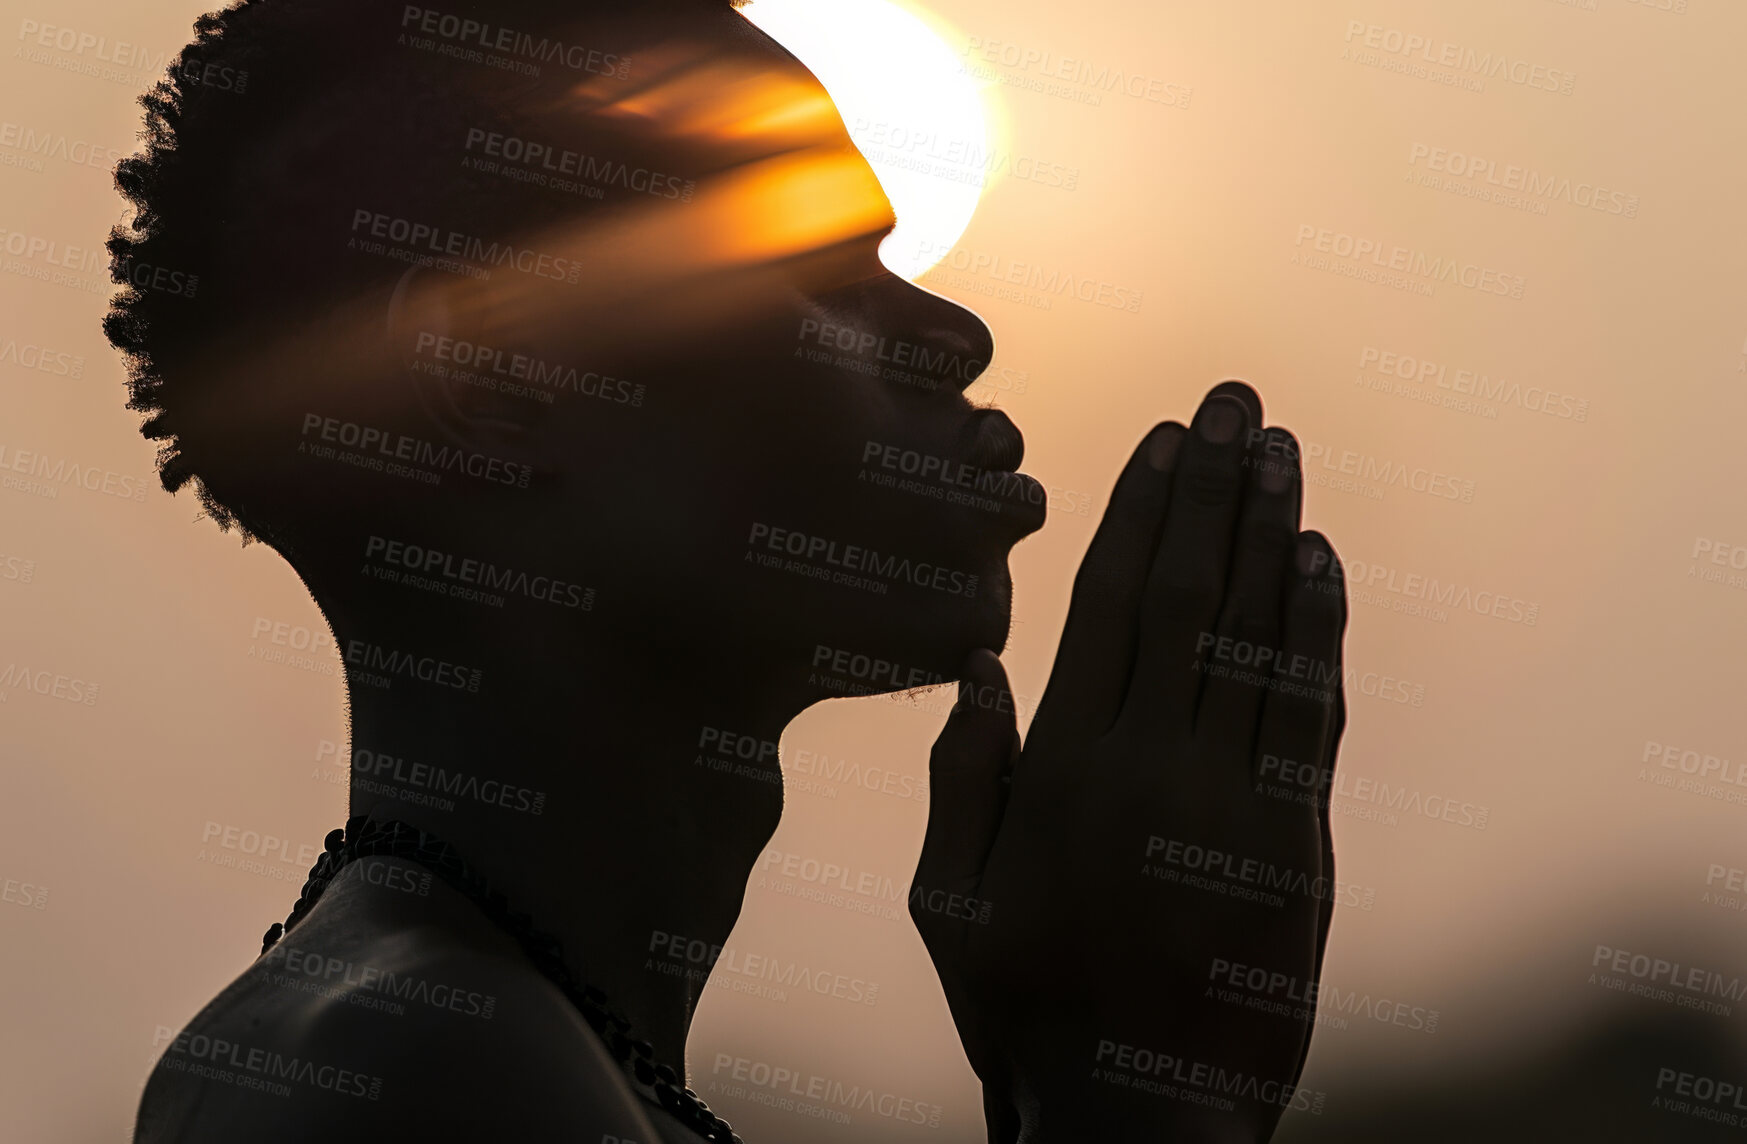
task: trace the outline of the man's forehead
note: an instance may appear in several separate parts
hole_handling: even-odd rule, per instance
[[[799,60],[746,18],[724,6],[699,19],[647,23],[641,28],[628,77],[594,76],[574,88],[567,109],[585,119],[690,152],[729,163],[811,147],[852,147],[847,130],[825,87]]]
[[[879,264],[871,252],[894,221],[890,202],[868,162],[857,149],[826,89],[795,57],[737,13],[724,7],[702,19],[654,19],[597,32],[626,31],[627,75],[593,75],[527,92],[496,133],[484,131],[486,154],[576,177],[629,169],[659,173],[669,193],[648,193],[629,177],[616,179],[613,209],[602,213],[589,202],[527,222],[524,244],[594,271],[556,289],[546,280],[507,273],[476,281],[431,278],[426,289],[450,312],[492,329],[503,343],[530,344],[575,326],[578,313],[618,330],[684,338],[707,321],[722,324],[792,305],[793,294],[820,294],[866,278]],[[538,140],[540,160],[527,161]],[[500,131],[525,131],[525,140]]]

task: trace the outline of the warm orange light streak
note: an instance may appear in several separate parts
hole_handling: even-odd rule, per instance
[[[799,77],[772,74],[767,64],[736,58],[705,57],[687,52],[682,45],[639,61],[639,73],[652,77],[633,91],[625,93],[623,86],[599,78],[579,86],[574,93],[581,106],[605,118],[636,119],[642,129],[669,139],[693,139],[729,142],[761,141],[776,149],[805,145],[843,132],[841,120],[830,96],[815,83]]]

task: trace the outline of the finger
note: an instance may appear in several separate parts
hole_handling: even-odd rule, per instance
[[[1321,774],[1322,779],[1318,826],[1322,843],[1322,867],[1329,886],[1334,884],[1335,859],[1330,818],[1333,780],[1337,765],[1340,741],[1346,724],[1346,706],[1344,698],[1344,650],[1337,645],[1336,657],[1337,673],[1334,694],[1333,723],[1323,748]],[[1316,968],[1319,976],[1333,911],[1333,899],[1325,902],[1319,918]]]
[[[1182,446],[1160,543],[1144,592],[1136,666],[1120,717],[1144,720],[1151,726],[1187,730],[1192,722],[1200,685],[1199,658],[1202,642],[1210,637],[1224,594],[1232,537],[1240,507],[1249,413],[1243,402],[1222,393],[1204,401]]]
[[[1141,601],[1164,521],[1176,458],[1187,430],[1176,422],[1155,425],[1134,451],[1115,485],[1109,504],[1076,575],[1069,611],[1046,692],[1032,725],[1034,735],[1082,738],[1100,736],[1113,724],[1121,706],[1133,668]]]
[[[960,696],[936,742],[930,760],[930,807],[927,827],[909,899],[910,914],[932,961],[973,1069],[990,1085],[1001,1075],[986,1029],[987,1017],[967,991],[963,968],[967,923],[984,921],[979,892],[983,871],[1005,810],[1012,770],[1021,749],[1006,675],[995,654],[980,648],[969,655],[961,673]]]
[[[1019,753],[1020,743],[1007,677],[996,654],[979,648],[966,657],[958,699],[930,755],[930,812],[910,898],[912,917],[933,954],[938,940],[950,946],[964,919],[930,905],[952,895],[973,899],[1004,812],[1012,769]]]
[[[1324,793],[1332,792],[1332,784],[1337,765],[1339,747],[1346,723],[1347,711],[1344,696],[1344,650],[1337,645],[1335,660],[1334,708],[1332,725],[1322,753]],[[1328,860],[1332,865],[1332,834],[1330,826],[1329,797],[1324,797],[1321,806],[1320,828]]]
[[[1222,610],[1213,641],[1205,648],[1203,682],[1195,729],[1198,737],[1231,745],[1241,779],[1246,781],[1256,742],[1263,695],[1279,650],[1283,585],[1293,558],[1300,519],[1302,486],[1297,441],[1287,430],[1276,428],[1250,430],[1251,448],[1246,461],[1248,476]]]
[[[1325,674],[1329,679],[1316,685],[1330,689],[1329,718],[1315,763],[1314,806],[1320,843],[1320,870],[1324,884],[1330,890],[1319,903],[1314,966],[1310,980],[1320,980],[1338,891],[1337,870],[1330,819],[1330,806],[1338,751],[1346,720],[1344,693],[1344,651],[1340,642],[1346,619],[1344,573],[1337,557],[1320,534],[1306,533],[1305,539],[1313,538],[1310,558],[1293,570],[1301,575],[1306,565],[1315,573],[1319,564],[1327,574],[1323,591],[1331,581],[1340,591],[1331,597],[1339,602],[1339,615],[1332,643],[1331,666]],[[1299,1056],[1293,1080],[1302,1074],[1314,1038],[1307,1037]],[[1282,699],[1277,693],[1269,693],[1264,706]],[[1313,1022],[1317,1007],[1313,999],[1310,1005]],[[1270,766],[1266,755],[1261,766]],[[1265,724],[1264,735],[1271,734]],[[1274,770],[1282,769],[1277,761]]]
[[[1324,832],[1320,874],[1326,887],[1330,888],[1319,903],[1315,953],[1313,969],[1307,981],[1321,982],[1328,937],[1335,905],[1336,870],[1329,836]],[[1301,1076],[1314,1041],[1315,1020],[1318,1010],[1318,995],[1312,994],[1308,1000],[1310,1027],[1303,1041],[1295,1068],[1290,1075],[1294,1085]],[[1323,819],[1326,826],[1327,811],[1324,803]]]
[[[959,697],[928,758],[928,826],[910,887],[910,917],[932,962],[971,1066],[988,1087],[992,1114],[1006,1106],[993,1089],[1003,1073],[986,1026],[992,1016],[974,1001],[964,972],[964,946],[970,922],[987,921],[978,890],[1006,807],[1015,762],[1019,759],[1019,727],[1013,717],[1012,695],[997,653],[980,647],[965,658],[959,679]]]
[[[1330,806],[1332,786],[1332,782],[1324,785],[1318,805],[1318,824],[1321,842],[1320,869],[1325,885],[1332,890],[1338,887],[1337,872],[1330,821]],[[1340,681],[1336,684],[1334,696],[1334,717],[1328,740],[1324,747],[1324,762],[1323,773],[1331,779],[1335,770],[1339,745],[1346,721],[1346,707],[1344,699],[1344,653],[1337,651],[1337,663],[1340,667]],[[1319,906],[1314,966],[1309,980],[1320,981],[1336,902],[1336,893],[1330,892],[1324,896]],[[1306,1037],[1293,1077],[1295,1084],[1306,1063],[1313,1037]],[[1313,1028],[1317,1008],[1314,998],[1310,1004]]]
[[[1332,751],[1338,711],[1343,712],[1341,642],[1346,622],[1344,573],[1338,557],[1322,534],[1308,530],[1299,535],[1292,574],[1283,591],[1284,629],[1280,654],[1264,699],[1258,752],[1260,779],[1305,787],[1306,767],[1317,798],[1308,801],[1326,824],[1326,798],[1332,770]]]

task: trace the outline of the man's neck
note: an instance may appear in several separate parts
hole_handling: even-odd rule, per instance
[[[695,672],[683,680],[628,670],[525,671],[493,665],[483,668],[478,692],[394,675],[388,689],[368,685],[356,665],[349,683],[352,736],[351,813],[407,822],[447,840],[508,902],[562,942],[571,970],[604,991],[664,1062],[684,1073],[684,1043],[709,964],[670,951],[720,948],[740,911],[747,877],[780,819],[783,796],[775,746],[784,727],[808,702],[797,693],[779,701],[751,694],[746,677]]]

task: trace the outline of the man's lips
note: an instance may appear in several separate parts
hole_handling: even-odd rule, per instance
[[[977,485],[980,494],[1000,503],[1000,517],[1021,527],[1021,536],[1036,531],[1044,524],[1047,512],[1047,493],[1043,486],[1030,476],[1016,471],[1024,456],[1024,439],[1016,425],[1002,411],[984,410],[967,424],[971,436],[966,459],[981,472]]]
[[[1024,439],[1018,428],[1006,414],[997,410],[983,410],[968,425],[970,436],[967,460],[982,470],[1015,472],[1024,457]]]

